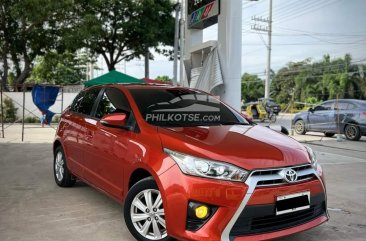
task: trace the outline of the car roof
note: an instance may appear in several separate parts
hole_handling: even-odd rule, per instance
[[[187,87],[175,86],[167,84],[128,84],[126,85],[122,85],[127,89],[166,89],[185,88]]]
[[[338,99],[338,101],[345,102],[350,102],[362,104],[366,104],[366,101],[365,100],[353,99]],[[324,103],[329,102],[333,102],[337,101],[337,99],[334,99],[330,100],[324,101]]]
[[[364,107],[366,106],[366,102],[365,100],[353,99],[339,99],[338,98],[338,102],[342,102],[351,103],[355,104],[360,107],[360,106]],[[335,99],[331,99],[333,100],[328,100],[321,103],[323,103],[336,102],[337,100]]]
[[[123,83],[119,84],[109,84],[97,85],[91,86],[85,89],[98,88],[111,87],[127,89],[165,89],[182,88],[182,89],[187,87],[175,86],[168,84],[160,84],[152,83],[154,84],[143,83],[139,84],[131,83]]]
[[[144,83],[140,84],[128,84],[122,83],[124,84],[114,84],[98,85],[90,87],[90,88],[95,87],[103,88],[104,87],[111,87],[123,89],[132,90],[159,90],[157,89],[164,90],[174,89],[177,90],[189,90],[193,92],[205,94],[209,94],[201,90],[187,87],[179,86],[175,86],[168,84],[148,84]]]

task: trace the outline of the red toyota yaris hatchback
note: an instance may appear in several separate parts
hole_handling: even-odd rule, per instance
[[[54,143],[54,174],[56,183],[62,187],[70,187],[79,179],[104,192],[118,201],[124,204],[124,216],[128,228],[136,239],[142,241],[159,240],[166,241],[175,238],[180,240],[235,241],[271,239],[310,229],[328,220],[323,173],[312,150],[284,135],[264,127],[249,124],[239,113],[210,95],[197,90],[167,86],[139,85],[104,85],[86,89],[80,93],[62,115]]]

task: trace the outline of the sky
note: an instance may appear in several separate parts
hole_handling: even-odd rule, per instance
[[[366,0],[273,0],[273,14],[272,55],[271,68],[276,71],[291,61],[300,61],[310,57],[313,61],[321,60],[324,54],[330,54],[331,58],[343,57],[346,53],[351,53],[354,63],[366,63]],[[256,74],[264,79],[267,57],[267,45],[268,33],[251,30],[251,25],[253,25],[252,16],[267,18],[269,13],[269,0],[261,0],[254,2],[243,0],[242,40],[242,73]],[[155,60],[150,61],[150,77],[154,78],[160,75],[173,76],[173,63],[163,56],[155,55]],[[139,78],[144,77],[144,61],[141,59],[119,64],[117,70]],[[217,24],[203,30],[204,41],[217,40]],[[100,59],[98,65],[104,69],[94,72],[95,77],[107,72],[102,59]]]

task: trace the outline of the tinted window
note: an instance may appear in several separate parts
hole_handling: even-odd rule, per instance
[[[337,104],[336,102],[334,105],[334,109],[337,110],[351,110],[357,108],[357,106],[355,104],[346,102],[340,102]]]
[[[114,88],[107,88],[104,92],[100,101],[97,108],[96,112],[95,117],[100,119],[104,116],[108,114],[117,113],[129,113],[130,111],[130,107],[127,99],[123,93],[119,90]]]
[[[71,111],[76,112],[78,112],[78,110],[80,106],[80,104],[85,94],[85,92],[83,91],[79,93],[74,100],[71,106]]]
[[[348,103],[347,110],[352,110],[357,108],[357,106],[356,105],[352,103]]]
[[[94,104],[96,100],[100,90],[98,87],[98,89],[94,88],[85,92],[80,93],[76,98],[71,109],[72,111],[83,114],[88,115],[90,115]]]
[[[333,102],[326,102],[328,103],[324,103],[320,105],[315,107],[314,110],[317,111],[332,110]]]
[[[335,103],[334,108],[336,110],[347,110],[349,107],[349,103],[343,102],[337,102],[339,103]]]
[[[163,126],[185,126],[237,124],[248,124],[243,117],[228,108],[214,97],[194,90],[179,88],[172,88],[168,89],[130,89],[131,94],[136,102],[141,113],[145,120],[152,125]]]

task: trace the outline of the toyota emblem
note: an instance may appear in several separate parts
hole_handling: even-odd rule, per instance
[[[286,168],[288,169],[283,170],[283,176],[286,182],[291,183],[296,182],[298,178],[297,173],[296,171],[290,168]]]

